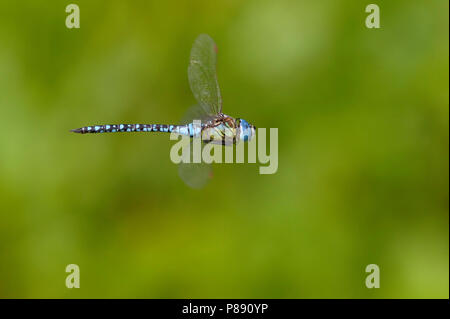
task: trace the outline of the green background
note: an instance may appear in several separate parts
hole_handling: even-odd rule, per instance
[[[376,1],[381,10],[381,29],[366,29],[365,1],[121,1],[74,1],[81,9],[81,29],[67,29],[65,7],[72,1],[4,1],[0,2],[0,297],[53,298],[101,297],[174,298],[370,298],[449,297],[449,64],[449,6],[447,1]],[[216,164],[212,181],[201,191],[185,187],[168,155],[172,142],[165,134],[122,134],[80,135],[67,132],[82,125],[120,123],[176,123],[194,100],[186,78],[191,44],[199,33],[209,33],[219,46],[218,73],[226,114],[247,119],[258,127],[279,129],[279,169],[275,175],[258,175],[258,164]],[[365,288],[365,266],[374,263],[380,266],[381,289]],[[65,288],[66,264],[79,264],[81,272],[80,289]]]

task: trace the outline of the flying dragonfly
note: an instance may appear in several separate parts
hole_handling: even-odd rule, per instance
[[[72,132],[84,134],[89,133],[147,132],[156,132],[175,133],[193,138],[201,138],[204,143],[221,144],[227,146],[243,141],[246,142],[251,140],[256,134],[256,127],[242,118],[235,118],[225,114],[222,111],[222,99],[216,73],[217,51],[217,47],[212,38],[206,34],[201,34],[196,39],[191,50],[188,71],[188,77],[191,90],[198,103],[198,105],[189,109],[181,124],[112,124],[87,126],[71,130]],[[185,177],[189,175],[188,180],[198,174],[192,170],[189,172],[180,171],[180,176],[189,184]],[[201,126],[194,125],[193,120],[201,120]],[[190,168],[197,167],[191,164]]]

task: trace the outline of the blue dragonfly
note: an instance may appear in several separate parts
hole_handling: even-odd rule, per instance
[[[156,132],[175,133],[193,138],[201,138],[204,143],[221,144],[227,146],[243,141],[248,142],[256,135],[256,128],[244,119],[231,117],[222,112],[222,99],[216,73],[217,47],[212,38],[206,34],[201,34],[196,39],[191,50],[188,72],[188,77],[191,90],[198,104],[188,110],[181,124],[112,124],[87,126],[71,130],[72,132],[84,134],[89,133],[145,132]],[[193,187],[203,183],[187,181],[200,177],[199,175],[206,176],[204,172],[193,168],[202,167],[192,164],[187,166],[181,165],[180,175],[187,184]],[[200,120],[202,125],[198,126],[193,124],[193,120]]]

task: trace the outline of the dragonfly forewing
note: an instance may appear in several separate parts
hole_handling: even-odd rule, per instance
[[[216,53],[217,49],[216,45],[211,37],[205,34],[201,34],[195,41],[191,51],[189,67],[188,68],[188,77],[191,89],[194,96],[207,114],[211,115],[220,114],[222,111],[222,100],[216,74]]]

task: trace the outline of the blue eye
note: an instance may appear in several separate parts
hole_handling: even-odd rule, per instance
[[[245,142],[249,141],[251,137],[251,133],[252,135],[250,124],[246,121],[242,119],[240,119],[240,139],[244,141]]]

